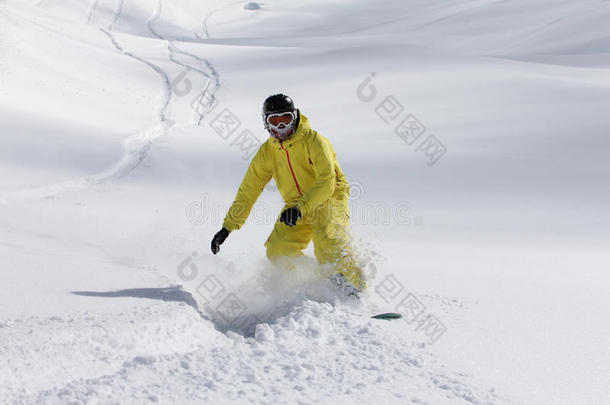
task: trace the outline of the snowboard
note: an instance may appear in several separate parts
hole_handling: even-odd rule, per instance
[[[402,318],[402,315],[399,313],[395,313],[389,312],[387,313],[383,313],[372,316],[371,318],[377,319],[388,320],[398,319]]]

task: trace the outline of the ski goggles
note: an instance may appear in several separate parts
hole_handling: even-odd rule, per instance
[[[296,115],[294,111],[288,111],[290,112],[275,113],[267,115],[266,122],[273,127],[277,127],[281,124],[288,126],[296,119]]]

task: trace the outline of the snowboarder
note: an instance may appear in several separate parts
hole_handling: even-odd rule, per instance
[[[255,202],[268,182],[273,178],[286,204],[265,244],[267,257],[274,263],[279,264],[287,258],[302,256],[303,252],[313,238],[315,256],[320,264],[330,263],[336,273],[330,278],[341,287],[355,288],[361,292],[365,287],[365,281],[350,250],[347,235],[349,223],[348,206],[349,184],[341,169],[330,141],[311,128],[308,118],[296,109],[291,98],[283,94],[268,96],[263,105],[262,114],[265,128],[271,136],[261,146],[253,158],[240,186],[234,201],[225,217],[222,229],[215,234],[211,243],[211,250],[215,255],[231,231],[239,229],[245,222]]]

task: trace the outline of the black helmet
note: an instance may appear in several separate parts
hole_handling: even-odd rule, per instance
[[[296,110],[292,99],[284,94],[276,94],[271,96],[270,96],[264,101],[262,111],[264,118],[269,114],[292,111]]]

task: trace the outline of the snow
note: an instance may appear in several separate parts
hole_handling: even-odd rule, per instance
[[[0,349],[0,403],[258,403],[601,404],[610,397],[609,290],[610,169],[607,163],[610,96],[609,2],[596,0],[428,1],[287,1],[252,2],[172,0],[0,1]],[[310,254],[289,274],[270,267],[265,258],[263,244],[283,204],[273,183],[268,185],[243,229],[230,235],[217,257],[208,252],[212,235],[218,230],[252,154],[243,131],[263,141],[260,105],[267,95],[280,91],[290,94],[318,131],[330,138],[352,187],[351,215],[359,257],[371,280],[362,304],[337,298]],[[213,120],[226,108],[240,123],[231,134],[218,128]],[[419,138],[394,132],[403,118],[424,125]],[[404,320],[372,320],[370,314],[404,310]],[[436,138],[444,154],[428,156],[422,144]],[[415,321],[404,304],[422,311]]]

